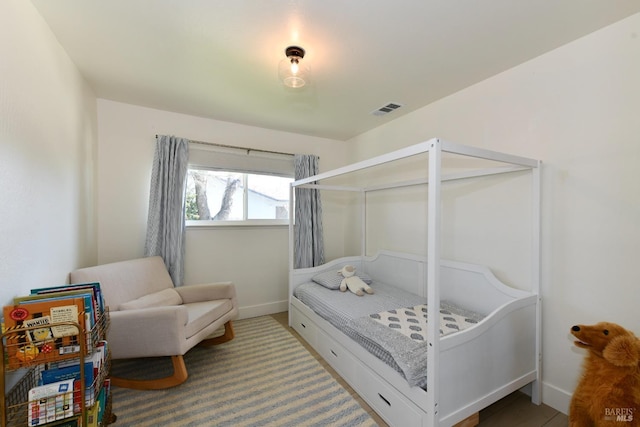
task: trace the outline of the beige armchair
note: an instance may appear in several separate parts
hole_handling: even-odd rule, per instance
[[[163,389],[182,384],[188,377],[183,355],[195,345],[215,345],[231,340],[234,336],[232,322],[237,316],[238,312],[235,288],[231,282],[225,282],[175,287],[161,257],[148,257],[75,270],[70,275],[70,283],[100,282],[105,302],[109,307],[111,324],[107,336],[108,343],[113,359],[171,356],[174,370],[173,375],[161,379],[147,380],[112,378],[112,384],[122,387],[141,389]],[[212,333],[224,325],[224,335],[211,338]]]

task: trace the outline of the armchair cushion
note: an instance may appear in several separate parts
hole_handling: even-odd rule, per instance
[[[162,258],[155,256],[105,264],[81,269],[69,273],[71,283],[101,282],[104,299],[112,311],[117,310],[122,304],[152,293],[166,289],[174,289],[173,283]]]
[[[174,288],[170,288],[155,292],[121,304],[118,309],[121,310],[132,310],[152,307],[171,306],[179,305],[183,303],[179,293]]]
[[[216,320],[222,317],[233,309],[233,305],[231,299],[223,299],[221,300],[209,301],[186,304],[188,312],[188,322],[185,328],[185,335],[187,339],[194,335]]]

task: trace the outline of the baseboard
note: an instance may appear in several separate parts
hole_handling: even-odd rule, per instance
[[[278,313],[287,311],[289,306],[288,300],[283,300],[285,301],[280,301],[257,305],[251,306],[244,306],[239,307],[239,319],[249,318]]]
[[[572,394],[564,390],[558,388],[548,383],[543,382],[542,389],[542,403],[566,415],[568,414],[569,407]],[[531,397],[531,383],[518,390]]]
[[[542,393],[543,403],[565,414],[568,414],[572,394],[566,391],[545,382],[543,382]]]

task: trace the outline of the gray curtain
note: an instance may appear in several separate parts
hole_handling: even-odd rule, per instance
[[[156,145],[151,178],[147,232],[145,247],[145,256],[154,256],[158,255],[163,258],[175,286],[181,286],[184,275],[184,245],[185,223],[184,217],[185,193],[185,187],[188,164],[189,140],[172,136],[158,135],[156,139]]]
[[[324,248],[322,218],[322,209],[319,191],[314,189],[296,188],[295,201],[294,254],[294,268],[305,268],[317,266],[324,263]],[[308,177],[319,173],[318,166],[318,157],[313,155],[294,155],[295,176],[296,180]]]

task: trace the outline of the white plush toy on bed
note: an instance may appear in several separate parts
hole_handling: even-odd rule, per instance
[[[355,294],[359,296],[364,295],[364,292],[370,294],[374,293],[373,289],[357,276],[355,275],[356,271],[355,267],[349,265],[345,265],[338,273],[344,277],[340,285],[340,289],[343,293],[348,289]]]

